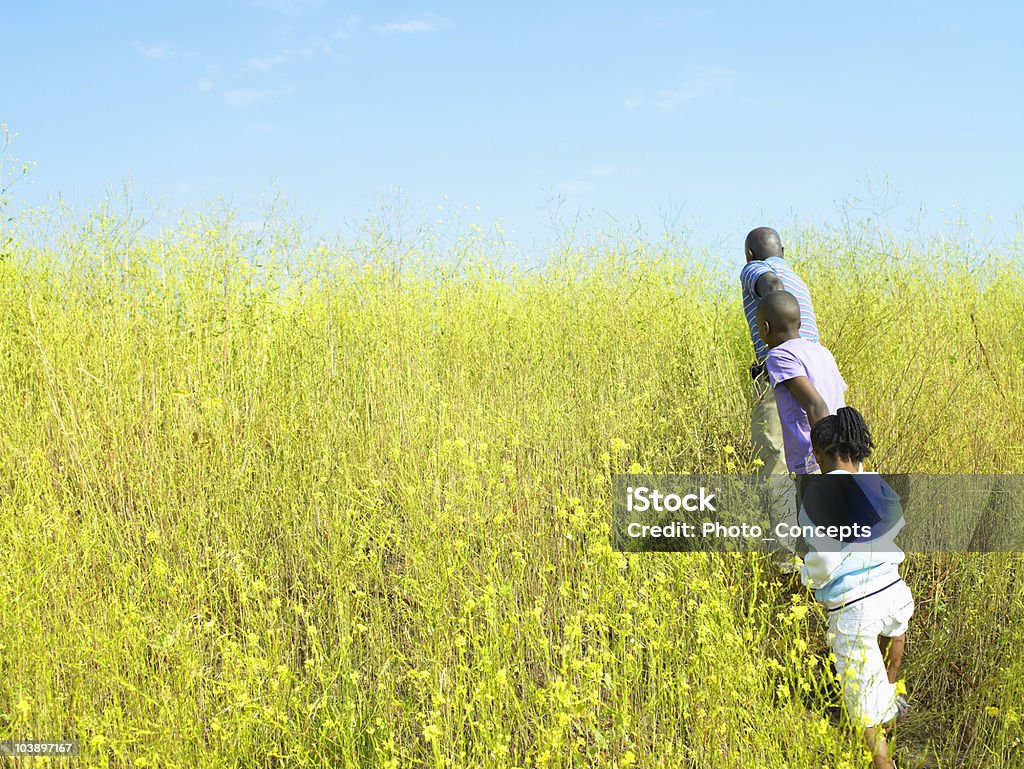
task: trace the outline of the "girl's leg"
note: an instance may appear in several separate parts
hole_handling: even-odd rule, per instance
[[[906,632],[899,636],[893,637],[879,636],[878,643],[885,662],[887,675],[889,682],[894,684],[897,680],[899,668],[901,663],[904,652],[906,640]]]
[[[894,765],[889,750],[888,745],[884,731],[881,726],[871,726],[864,729],[866,741],[872,756],[872,763],[873,769],[893,769]]]

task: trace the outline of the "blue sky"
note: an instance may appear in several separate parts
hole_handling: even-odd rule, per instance
[[[12,3],[4,10],[0,66],[0,119],[19,135],[9,154],[36,163],[28,183],[16,188],[20,205],[36,205],[57,196],[85,208],[130,178],[134,193],[178,210],[224,196],[244,211],[275,190],[328,231],[358,220],[398,188],[407,204],[431,217],[443,206],[485,226],[500,219],[517,240],[544,239],[555,207],[563,218],[580,209],[587,221],[639,222],[657,232],[666,216],[708,241],[738,249],[746,230],[757,224],[836,221],[839,202],[888,185],[889,216],[897,225],[925,211],[924,226],[932,230],[959,216],[1009,229],[1024,205],[1024,56],[1019,38],[1024,12],[1017,3],[506,3],[353,3],[328,0],[233,0],[219,3]]]

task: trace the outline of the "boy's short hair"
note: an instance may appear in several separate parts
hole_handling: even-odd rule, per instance
[[[766,294],[761,300],[757,310],[757,316],[759,320],[767,320],[774,328],[797,329],[800,324],[800,307],[797,298],[792,294],[784,290],[777,290]]]

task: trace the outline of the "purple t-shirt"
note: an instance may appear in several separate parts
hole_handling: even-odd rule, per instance
[[[835,414],[838,409],[845,406],[844,393],[847,386],[841,375],[831,352],[820,344],[801,338],[795,338],[787,341],[769,351],[766,360],[767,373],[774,390],[782,428],[786,461],[789,471],[799,475],[813,472],[819,468],[811,450],[809,421],[806,413],[798,401],[782,383],[799,376],[806,376],[827,405],[830,414]]]

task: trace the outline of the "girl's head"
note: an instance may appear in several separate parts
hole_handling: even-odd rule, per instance
[[[811,430],[810,436],[813,453],[823,472],[828,472],[837,469],[857,470],[860,463],[871,454],[874,443],[863,416],[853,407],[844,407],[837,410],[836,414],[824,418],[815,423]]]

